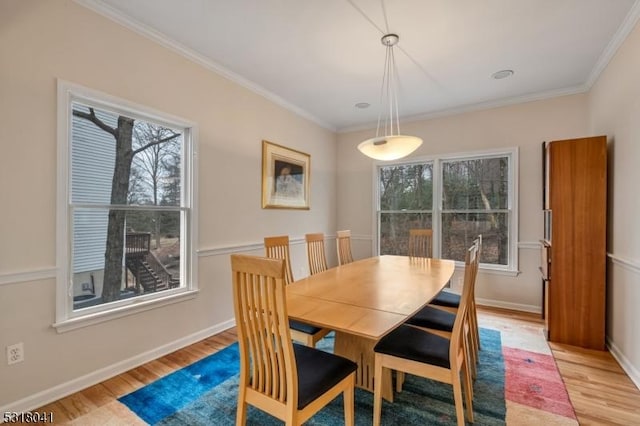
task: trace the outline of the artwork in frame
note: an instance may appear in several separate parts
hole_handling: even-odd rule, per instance
[[[292,209],[309,209],[310,177],[310,155],[296,150],[290,149],[274,143],[263,141],[262,146],[262,208]]]

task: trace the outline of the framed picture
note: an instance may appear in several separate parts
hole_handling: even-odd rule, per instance
[[[264,140],[262,146],[262,208],[292,209],[309,209],[310,179],[310,155],[305,153],[284,147]]]

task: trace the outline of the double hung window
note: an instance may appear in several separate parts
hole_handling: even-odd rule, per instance
[[[194,262],[194,179],[195,173],[193,124],[80,87],[60,82],[59,87],[59,115],[58,262],[57,327],[69,328],[69,323],[81,323],[83,318],[108,318],[110,314],[144,306],[149,307],[161,301],[182,296],[195,290]]]
[[[512,271],[517,271],[517,169],[517,149],[496,152],[443,156],[421,160],[377,165],[377,191],[378,245],[380,254],[406,255],[409,229],[414,228],[430,228],[434,230],[434,254],[440,257],[464,262],[465,250],[480,233],[483,238],[482,262],[484,268]]]

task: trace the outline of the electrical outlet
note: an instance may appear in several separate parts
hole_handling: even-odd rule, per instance
[[[24,347],[22,342],[13,345],[7,346],[7,361],[8,365],[10,365],[24,361]]]

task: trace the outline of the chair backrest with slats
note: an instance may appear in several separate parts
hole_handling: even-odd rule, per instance
[[[472,278],[472,282],[470,298],[470,304],[473,306],[469,309],[475,309],[475,285],[477,280],[477,276],[479,268],[480,260],[482,249],[482,235],[480,234],[474,241],[474,245],[477,249],[475,255],[475,269],[474,274]]]
[[[337,248],[337,252],[339,265],[347,264],[353,262],[353,259],[351,251],[351,230],[342,230],[337,232],[337,236],[336,240]]]
[[[432,245],[433,233],[432,229],[409,229],[409,239],[408,256],[413,257],[428,258],[432,257]]]
[[[264,241],[266,257],[276,259],[281,259],[285,261],[285,284],[289,284],[294,281],[292,271],[291,263],[290,259],[289,238],[288,236],[274,236],[272,237],[265,237]]]
[[[280,403],[287,404],[293,397],[296,401],[298,389],[296,364],[290,335],[286,303],[283,260],[235,254],[231,258],[235,315],[240,353],[240,387],[263,395]]]
[[[455,362],[464,356],[465,333],[469,333],[469,312],[476,278],[479,264],[479,248],[480,242],[476,239],[472,246],[467,250],[465,258],[465,265],[462,294],[460,300],[460,304],[457,310],[454,325],[451,336],[450,353],[450,361]]]
[[[312,275],[328,270],[325,252],[324,239],[324,233],[313,233],[311,234],[306,234],[305,236],[307,247],[307,254],[309,265],[310,274]]]

